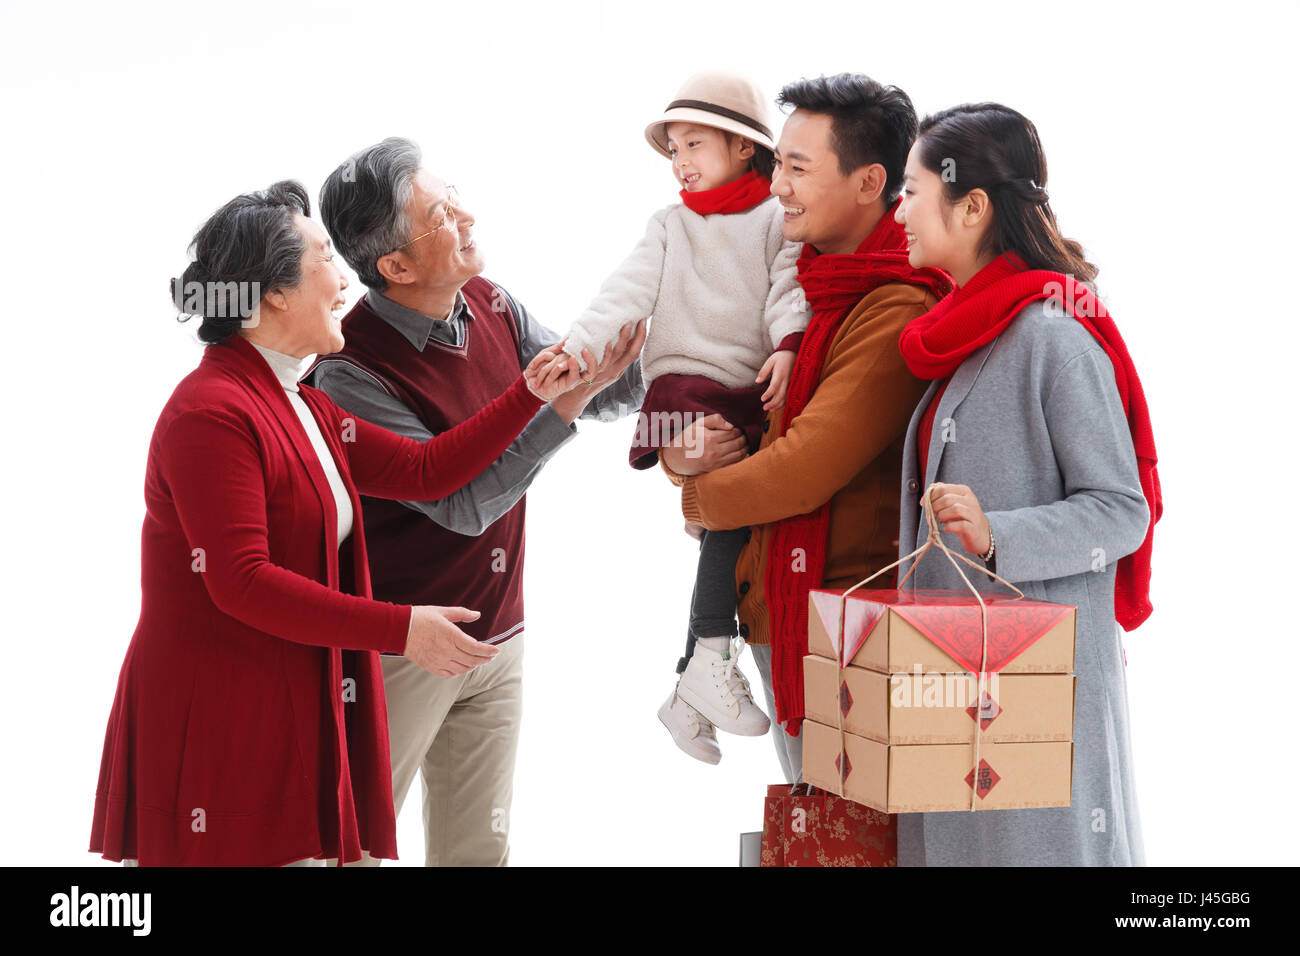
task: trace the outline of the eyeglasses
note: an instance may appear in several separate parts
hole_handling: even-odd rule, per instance
[[[406,241],[391,251],[395,252],[419,240],[436,233],[448,225],[448,220],[455,221],[455,214],[453,210],[460,209],[460,201],[457,189],[454,185],[449,184],[447,197],[443,203],[443,212],[441,222],[431,230]]]

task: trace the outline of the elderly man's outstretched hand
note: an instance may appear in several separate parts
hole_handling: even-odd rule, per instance
[[[566,340],[543,349],[530,363],[524,375],[532,375],[541,383],[550,383],[553,394],[548,400],[564,421],[571,422],[580,414],[595,394],[619,378],[640,354],[646,337],[646,319],[635,323],[628,323],[621,329],[619,337],[605,347],[599,364],[589,349],[581,349],[581,361],[563,352]],[[543,391],[529,378],[529,386],[536,395],[543,397]],[[573,391],[575,385],[582,386]]]
[[[600,363],[592,369],[593,361],[591,354],[588,350],[582,350],[583,359],[587,366],[587,372],[584,376],[585,380],[592,383],[589,387],[593,392],[598,391],[618,379],[640,354],[645,341],[647,330],[647,320],[643,319],[635,323],[628,323],[621,328],[619,338],[606,346]]]

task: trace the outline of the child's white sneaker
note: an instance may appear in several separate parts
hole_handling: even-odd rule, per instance
[[[694,708],[681,699],[675,690],[659,710],[658,717],[670,732],[677,746],[691,756],[706,763],[715,764],[719,763],[721,755],[713,725]]]
[[[744,646],[743,641],[733,640],[724,652],[710,645],[726,638],[697,640],[693,654],[679,680],[677,695],[719,729],[742,736],[761,736],[768,732],[770,725],[769,717],[754,703],[748,682],[737,665]]]

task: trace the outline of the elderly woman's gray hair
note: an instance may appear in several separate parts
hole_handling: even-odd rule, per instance
[[[199,228],[190,245],[192,260],[180,278],[171,279],[171,289],[180,322],[197,315],[203,318],[197,335],[206,343],[217,343],[231,336],[253,315],[264,293],[295,288],[301,283],[306,240],[294,220],[295,214],[310,216],[309,198],[304,187],[297,181],[283,180],[266,189],[242,194],[223,205]]]
[[[413,194],[413,179],[422,159],[420,148],[408,139],[390,137],[355,154],[330,174],[320,192],[321,214],[334,246],[368,288],[381,292],[387,288],[387,282],[377,269],[377,260],[411,239],[411,222],[407,211]]]

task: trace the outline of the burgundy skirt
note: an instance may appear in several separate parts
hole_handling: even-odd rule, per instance
[[[630,464],[636,469],[646,469],[657,465],[659,448],[671,443],[682,429],[704,415],[718,413],[744,433],[750,455],[757,451],[766,417],[761,396],[769,385],[762,383],[742,388],[728,388],[702,375],[667,374],[655,378],[648,389],[639,414],[629,456]]]

